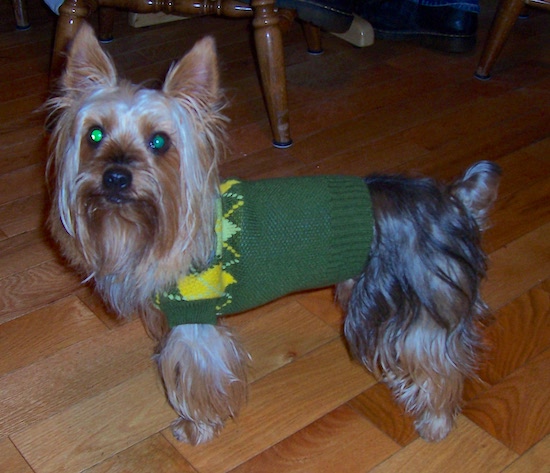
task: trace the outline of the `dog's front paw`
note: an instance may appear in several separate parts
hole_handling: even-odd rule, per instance
[[[415,427],[420,437],[429,442],[438,442],[444,439],[454,427],[454,420],[452,415],[444,414],[437,415],[425,413],[422,417],[415,422]]]
[[[220,326],[202,325],[180,325],[171,330],[157,358],[160,373],[162,377],[167,397],[170,403],[179,416],[172,426],[174,435],[177,439],[194,445],[208,441],[218,434],[227,420],[237,416],[247,397],[246,366],[248,355],[244,349],[236,340],[228,328]]]
[[[179,441],[191,444],[192,445],[196,445],[210,441],[216,436],[223,426],[223,424],[208,424],[201,422],[195,422],[180,417],[172,423],[172,431],[175,438]]]

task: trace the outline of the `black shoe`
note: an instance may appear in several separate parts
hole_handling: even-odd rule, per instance
[[[361,2],[356,9],[357,13],[369,21],[375,30],[376,38],[394,40],[414,40],[426,47],[449,53],[465,53],[474,49],[476,42],[478,15],[475,13],[456,9],[450,6],[424,6],[410,1],[390,0],[379,3],[369,3]]]

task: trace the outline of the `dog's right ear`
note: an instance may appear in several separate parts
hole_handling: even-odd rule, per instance
[[[116,86],[117,82],[117,77],[116,70],[112,61],[102,49],[91,26],[84,21],[79,28],[69,49],[67,57],[66,68],[61,80],[62,89],[76,91],[83,91],[92,88]]]

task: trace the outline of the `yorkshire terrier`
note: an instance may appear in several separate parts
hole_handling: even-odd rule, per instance
[[[213,439],[228,419],[236,416],[247,398],[246,368],[250,357],[229,328],[220,323],[220,317],[237,313],[292,292],[336,284],[336,297],[347,312],[344,329],[351,353],[390,388],[397,401],[414,416],[416,429],[425,440],[438,441],[447,435],[460,408],[464,378],[474,375],[481,342],[480,323],[487,311],[478,289],[486,271],[486,257],[480,245],[480,235],[497,194],[501,171],[495,163],[478,162],[448,186],[428,178],[376,175],[366,177],[324,176],[251,181],[227,180],[220,183],[217,166],[225,151],[223,104],[214,41],[206,37],[169,70],[161,89],[150,89],[119,79],[111,59],[102,51],[89,25],[81,26],[69,50],[58,93],[49,102],[53,124],[51,154],[47,165],[53,188],[49,227],[67,260],[94,283],[100,295],[115,312],[126,318],[139,313],[149,334],[159,343],[156,358],[168,399],[179,416],[172,426],[175,437],[195,445]]]

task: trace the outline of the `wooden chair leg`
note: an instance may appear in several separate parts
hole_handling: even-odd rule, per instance
[[[99,24],[98,33],[98,37],[99,41],[103,43],[107,43],[113,41],[113,35],[115,15],[115,9],[108,7],[100,7],[98,11],[98,20]]]
[[[278,25],[278,17],[275,11],[275,0],[252,0],[252,7],[254,11],[253,25],[254,29],[254,38],[262,85],[269,117],[274,138],[273,143],[275,147],[284,148],[291,146],[292,142],[289,129],[289,117],[287,100],[284,58],[282,35]]]
[[[306,39],[308,53],[315,55],[318,55],[323,53],[321,38],[321,28],[309,22],[304,22],[303,25],[304,34]]]
[[[50,71],[50,82],[56,81],[62,71],[64,63],[64,54],[70,41],[75,35],[82,21],[91,14],[87,1],[81,0],[65,0],[59,9],[59,16],[57,23],[53,50]]]
[[[26,30],[30,28],[30,24],[27,15],[26,0],[12,0],[12,4],[16,22],[16,28],[21,31]]]
[[[482,53],[475,75],[478,79],[485,80],[490,79],[490,71],[502,49],[511,30],[524,6],[524,0],[503,0],[497,11]]]

